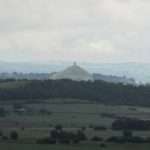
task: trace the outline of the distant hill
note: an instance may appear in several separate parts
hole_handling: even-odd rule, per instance
[[[116,83],[121,83],[125,85],[129,84],[136,85],[136,83],[134,79],[132,78],[128,78],[124,76],[122,77],[109,75],[97,74],[93,74],[94,81],[95,80],[101,80],[107,82],[114,83],[118,84]]]
[[[149,82],[150,84],[150,63],[111,63],[99,63],[95,64],[89,63],[79,63],[79,64],[91,73],[95,73],[107,75],[118,76],[125,76],[128,78],[134,78],[136,81],[141,82]],[[25,63],[14,63],[0,62],[0,73],[10,73],[14,72],[29,73],[47,73],[58,72],[62,70],[72,63],[61,63],[63,62],[44,64]]]
[[[53,77],[56,73],[49,73],[51,74],[47,73],[19,73],[15,72],[13,73],[0,73],[0,78],[1,80],[10,79],[21,80],[25,79],[30,80],[47,80]],[[114,76],[110,75],[95,74],[91,74],[92,77],[93,75],[92,79],[93,81],[96,80],[101,80],[107,82],[114,83],[118,84],[116,83],[121,83],[125,85],[129,84],[136,85],[136,81],[135,83],[134,79],[125,77]]]
[[[103,63],[105,64],[92,65],[92,64],[88,66],[87,67],[89,71],[90,69],[90,71],[98,73],[107,75],[120,76],[126,76],[128,78],[133,78],[138,82],[146,83],[150,83],[150,63],[119,63],[121,64],[116,63],[112,64],[108,63]]]
[[[52,74],[48,77],[53,80],[64,79],[70,79],[76,81],[93,81],[94,79],[92,74],[91,74],[86,70],[75,63],[73,65],[69,66],[62,71],[61,71],[57,73]]]

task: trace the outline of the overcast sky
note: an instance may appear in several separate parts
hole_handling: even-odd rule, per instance
[[[0,60],[7,61],[41,62],[40,63],[55,61],[71,61],[94,62],[150,62],[150,0],[0,0]]]

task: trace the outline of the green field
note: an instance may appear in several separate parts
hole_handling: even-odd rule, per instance
[[[82,126],[88,127],[91,125],[104,125],[109,128],[110,127],[112,122],[115,118],[116,117],[129,117],[148,120],[150,119],[150,109],[148,108],[141,107],[121,106],[108,106],[94,103],[88,104],[90,103],[79,104],[81,103],[72,103],[74,104],[68,103],[40,103],[36,104],[22,104],[22,106],[25,110],[25,112],[21,113],[15,113],[13,109],[13,105],[9,104],[4,104],[0,106],[3,107],[8,111],[8,114],[4,117],[0,117],[0,127],[8,127],[6,126],[16,127],[16,124],[21,127],[24,126],[30,128],[48,128],[57,124],[61,124],[66,128],[77,128],[84,127]],[[41,113],[41,109],[42,111],[46,111],[46,113]]]
[[[149,150],[150,148],[150,144],[107,144],[105,148],[101,147],[97,143],[97,145],[90,144],[70,145],[45,145],[29,144],[0,144],[0,149],[5,150]]]
[[[95,136],[103,138],[104,140],[112,136],[121,136],[123,131],[115,131],[111,129],[111,125],[114,120],[118,117],[126,117],[142,119],[149,120],[150,118],[150,109],[145,107],[120,106],[103,105],[96,103],[90,103],[86,100],[85,103],[81,103],[80,100],[75,101],[75,100],[60,100],[57,99],[50,102],[47,100],[39,101],[39,103],[19,103],[24,110],[23,112],[16,112],[14,109],[14,104],[10,103],[2,103],[0,107],[6,109],[6,115],[0,117],[0,131],[2,131],[4,136],[9,137],[11,131],[15,130],[19,135],[19,140],[14,143],[9,143],[13,141],[7,141],[0,140],[0,149],[5,150],[18,150],[20,149],[25,150],[29,149],[36,150],[46,150],[50,149],[57,150],[61,149],[62,150],[95,150],[99,149],[114,150],[127,150],[125,149],[147,150],[150,148],[150,144],[105,144],[108,146],[105,148],[100,147],[100,142],[96,143],[91,143],[90,139]],[[39,145],[35,144],[36,140],[40,138],[48,137],[51,129],[53,129],[57,124],[61,124],[64,130],[67,131],[75,132],[80,129],[84,127],[86,128],[84,132],[89,140],[85,143],[74,145]],[[150,137],[150,131],[133,131],[133,135],[143,137]],[[89,126],[97,126],[95,125],[101,126],[105,126],[108,130],[95,130]]]

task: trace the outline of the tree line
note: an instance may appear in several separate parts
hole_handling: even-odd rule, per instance
[[[1,80],[0,83],[0,100],[28,100],[28,101],[40,99],[61,98],[71,98],[85,100],[90,100],[93,102],[97,102],[105,104],[120,105],[135,105],[146,106],[150,106],[150,86],[148,85],[142,85],[138,86],[128,85],[109,83],[102,81],[86,82],[84,81],[78,82],[70,80],[45,80],[41,81],[37,80],[27,81],[29,80],[23,80],[23,83],[21,86],[15,84],[19,84],[22,80],[17,81],[13,80]],[[8,84],[7,87],[5,87],[1,86],[1,82],[3,84],[8,81],[11,87],[10,89]],[[13,86],[14,83],[14,88]]]

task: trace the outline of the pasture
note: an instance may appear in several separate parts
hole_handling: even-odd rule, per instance
[[[45,145],[29,144],[10,144],[2,143],[4,144],[0,144],[0,148],[3,150],[21,150],[19,149],[24,150],[105,150],[103,149],[108,150],[135,150],[133,149],[140,150],[149,150],[150,148],[150,144],[106,144],[108,145],[104,148],[97,144],[87,144],[71,145],[67,146],[69,145]]]
[[[0,147],[4,150],[15,150],[20,149],[24,150],[27,149],[45,150],[49,149],[74,150],[91,150],[104,149],[100,145],[100,143],[91,143],[90,140],[92,137],[97,136],[103,138],[104,140],[112,136],[121,136],[123,131],[115,131],[111,129],[112,122],[117,118],[123,117],[136,118],[141,119],[150,120],[150,109],[145,107],[122,106],[118,106],[104,105],[96,103],[89,103],[88,101],[84,101],[84,103],[79,100],[57,100],[59,99],[51,101],[45,100],[40,101],[37,103],[17,103],[1,103],[0,108],[5,110],[5,115],[3,116],[0,115],[0,129],[5,137],[9,137],[10,131],[17,131],[19,136],[19,140],[12,143],[0,140]],[[78,130],[83,130],[89,141],[85,143],[74,145],[39,145],[35,144],[35,141],[40,138],[48,137],[51,130],[55,128],[56,125],[61,125],[65,131],[75,132]],[[105,149],[108,150],[118,150],[133,149],[142,150],[140,149],[147,150],[150,148],[150,144],[111,144],[109,143]],[[150,131],[133,131],[133,136],[150,137]],[[106,128],[106,130],[94,130],[93,126],[101,126]]]

